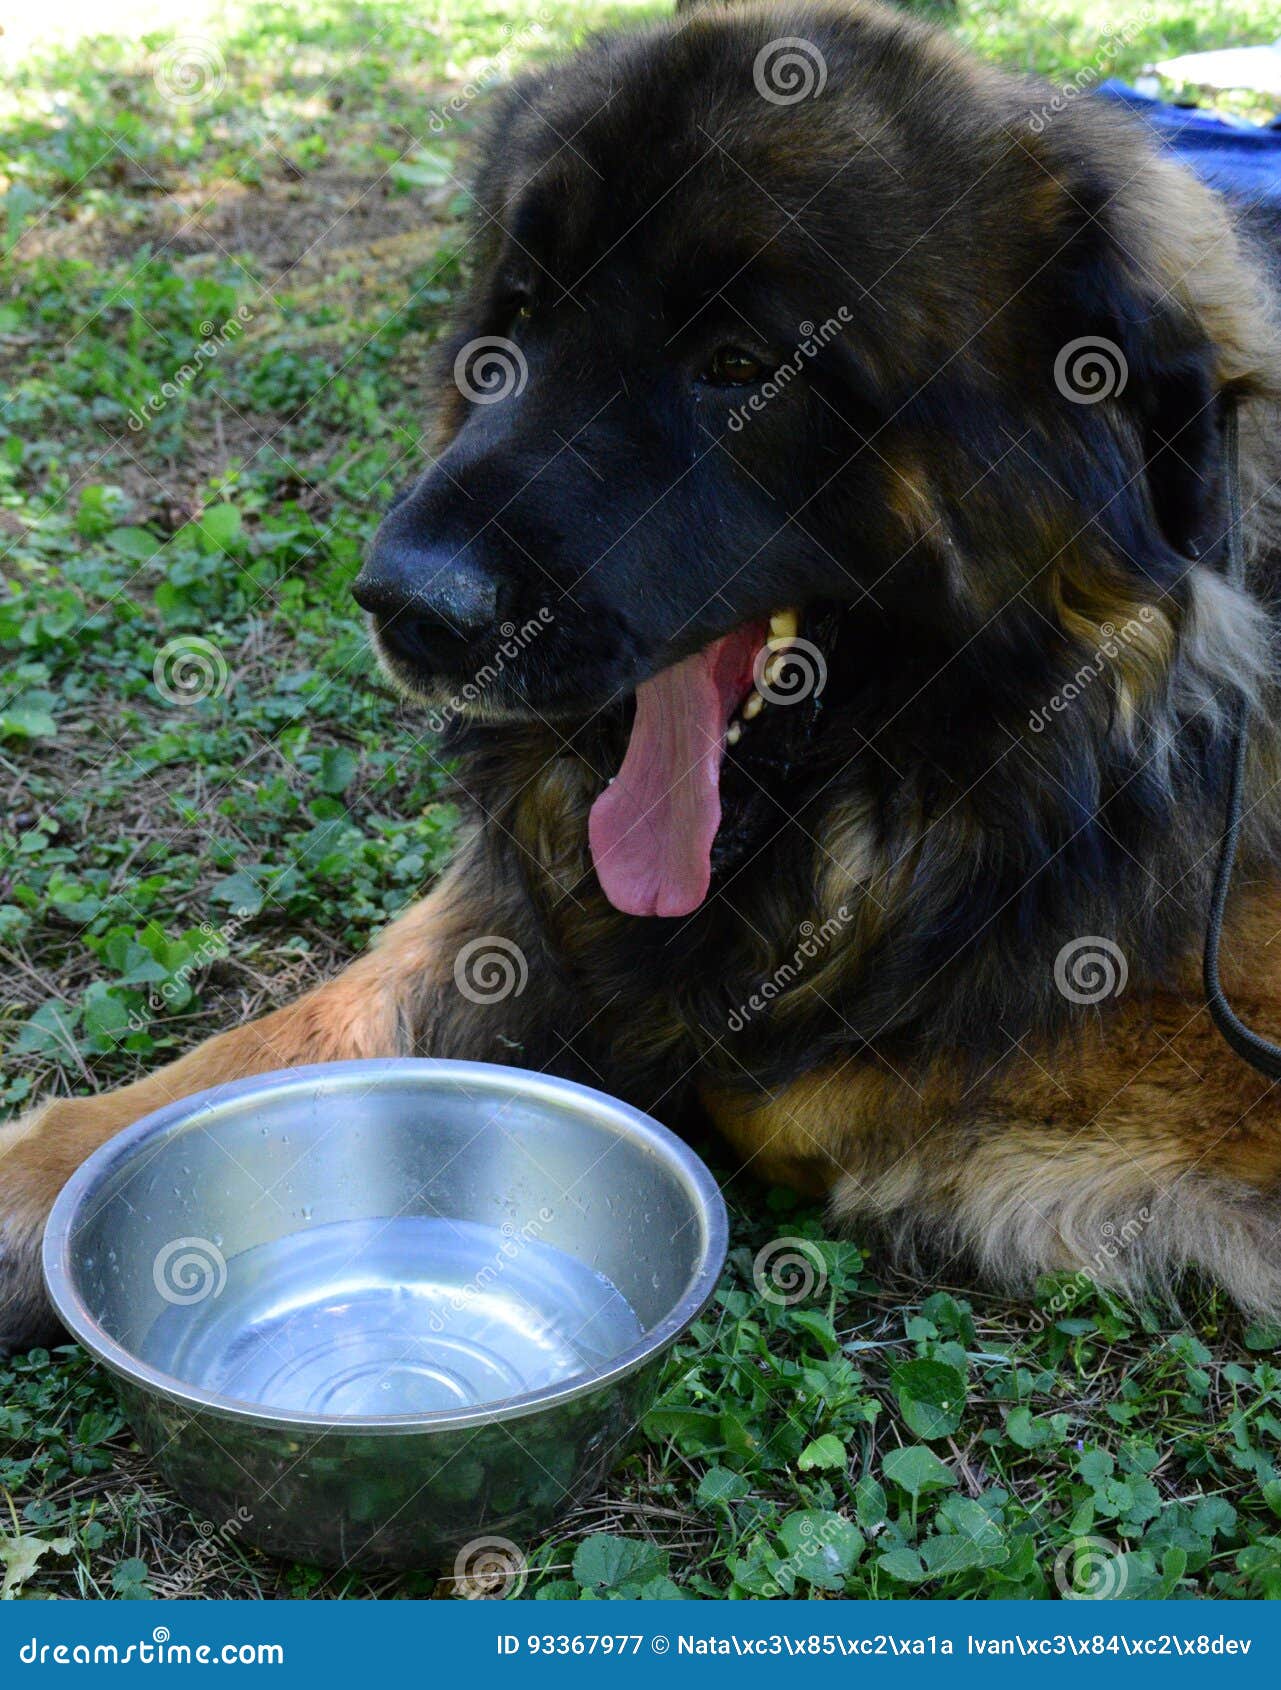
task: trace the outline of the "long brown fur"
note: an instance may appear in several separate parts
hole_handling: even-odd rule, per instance
[[[746,1109],[741,1096],[705,1098],[710,1112],[744,1161],[764,1178],[831,1194],[833,1215],[861,1235],[877,1235],[918,1271],[961,1256],[993,1283],[1027,1293],[1040,1273],[1075,1272],[1135,1296],[1154,1291],[1173,1299],[1190,1264],[1212,1275],[1246,1309],[1275,1312],[1281,1301],[1281,1090],[1229,1050],[1205,1010],[1197,966],[1191,961],[1176,989],[1147,995],[1058,1050],[1026,1049],[1011,1029],[1008,1054],[989,1077],[957,1076],[941,1064],[914,1083],[883,1065],[854,1062],[819,1072]],[[1238,898],[1227,981],[1237,1008],[1256,1024],[1276,1026],[1281,999],[1281,889]]]

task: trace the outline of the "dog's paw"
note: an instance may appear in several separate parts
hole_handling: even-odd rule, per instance
[[[39,1138],[49,1112],[48,1108],[0,1127],[0,1357],[63,1341],[62,1329],[51,1311],[44,1288],[40,1256],[44,1224],[57,1187]]]
[[[65,1336],[47,1301],[40,1264],[41,1225],[15,1219],[0,1218],[0,1358],[65,1341]],[[3,1197],[0,1193],[0,1217],[3,1212]]]

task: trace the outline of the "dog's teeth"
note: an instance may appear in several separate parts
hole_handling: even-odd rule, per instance
[[[769,620],[770,638],[791,640],[797,636],[799,627],[798,617],[795,610],[789,609],[773,614]]]
[[[741,722],[736,721],[729,726],[726,737],[726,742],[728,746],[733,746],[737,744],[742,736],[743,726]]]
[[[772,686],[777,682],[782,662],[781,655],[776,653],[766,660],[763,671],[763,680],[767,686]]]
[[[745,721],[753,720],[760,712],[765,702],[764,698],[757,692],[753,692],[742,706],[741,715]]]

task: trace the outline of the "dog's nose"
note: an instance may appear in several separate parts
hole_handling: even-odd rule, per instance
[[[377,536],[365,565],[351,589],[358,604],[377,618],[379,635],[399,654],[411,661],[423,662],[443,637],[469,641],[480,638],[492,628],[497,618],[499,583],[493,574],[465,553],[426,546],[393,535]]]

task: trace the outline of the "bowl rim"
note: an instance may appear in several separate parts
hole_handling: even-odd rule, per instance
[[[105,1142],[77,1168],[54,1201],[42,1238],[42,1264],[49,1300],[73,1338],[119,1378],[148,1395],[158,1396],[197,1415],[207,1414],[269,1429],[309,1429],[369,1435],[474,1429],[543,1412],[616,1385],[664,1353],[702,1313],[714,1294],[728,1251],[728,1215],[718,1184],[699,1156],[679,1137],[637,1108],[594,1088],[537,1071],[482,1062],[434,1058],[394,1057],[345,1060],[269,1071],[190,1094],[144,1116]],[[677,1301],[649,1331],[605,1365],[578,1373],[554,1385],[474,1408],[378,1416],[337,1416],[269,1408],[246,1399],[204,1391],[139,1359],[94,1318],[79,1292],[74,1254],[75,1232],[87,1206],[112,1174],[125,1166],[143,1144],[179,1136],[198,1116],[254,1095],[293,1088],[311,1092],[331,1084],[339,1096],[343,1083],[363,1079],[476,1089],[573,1106],[597,1124],[657,1156],[685,1187],[700,1237],[694,1269]]]

